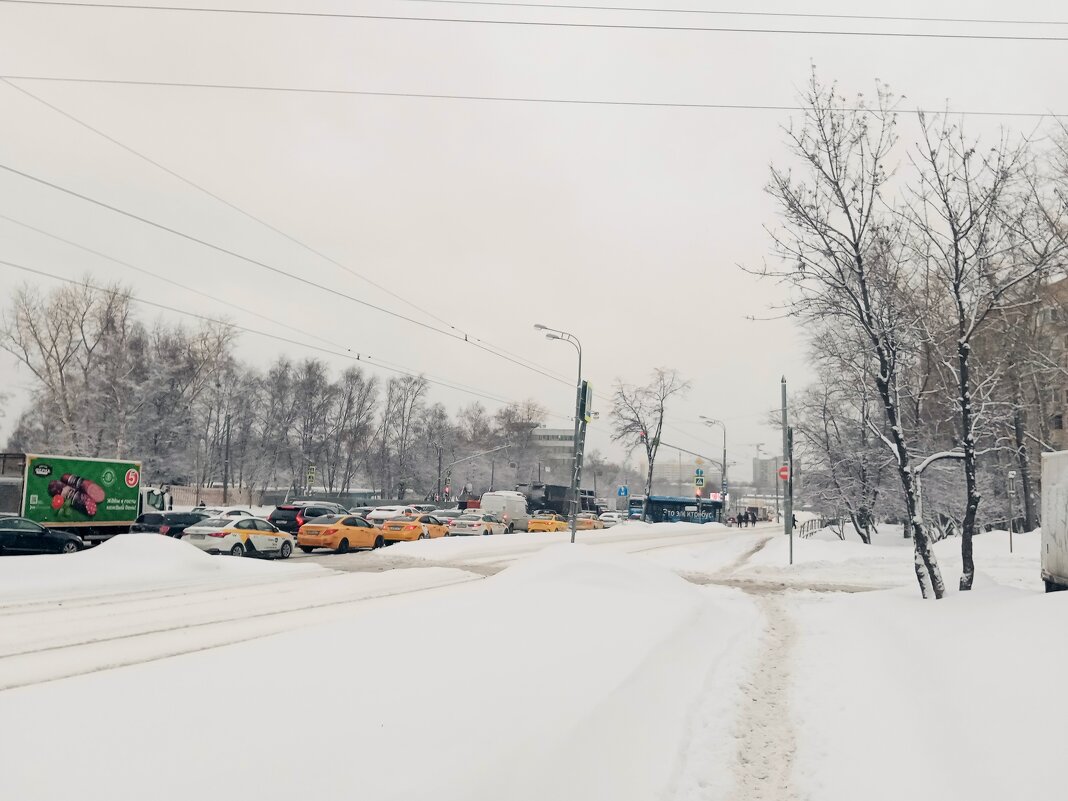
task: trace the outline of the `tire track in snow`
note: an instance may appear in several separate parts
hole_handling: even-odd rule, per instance
[[[743,682],[740,715],[736,725],[737,753],[734,769],[735,787],[730,796],[735,801],[797,801],[798,797],[791,789],[792,768],[796,751],[796,736],[790,713],[789,696],[791,654],[796,636],[794,623],[778,596],[771,594],[755,595],[767,622],[761,652],[751,676]]]

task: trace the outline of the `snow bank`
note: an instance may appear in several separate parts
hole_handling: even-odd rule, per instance
[[[697,754],[709,776],[728,777],[734,756],[730,707],[761,624],[751,602],[737,591],[696,587],[643,560],[581,546],[548,549],[494,577],[420,597],[384,599],[368,603],[346,620],[219,649],[0,693],[0,719],[19,723],[0,727],[0,797],[31,801],[151,798],[160,801],[195,798],[318,799],[424,799],[479,801],[568,799],[645,800],[670,795],[684,777],[686,743],[699,731],[720,745]],[[63,771],[53,770],[57,738],[83,747],[63,749]],[[696,720],[693,712],[699,697],[709,713]]]
[[[143,587],[157,588],[170,584],[249,579],[261,576],[291,576],[297,573],[320,572],[324,569],[315,565],[279,565],[260,559],[211,556],[180,540],[164,536],[131,534],[116,536],[98,546],[74,554],[21,556],[7,556],[0,559],[0,603],[35,601],[53,597],[65,599],[100,593],[115,593]]]
[[[877,588],[915,586],[912,541],[901,537],[899,531],[888,531],[874,537],[871,546],[850,538],[844,541],[835,536],[822,539],[794,539],[794,565],[789,565],[789,540],[777,534],[736,572],[736,577],[777,581],[796,586],[812,584],[835,584]],[[977,572],[988,576],[1003,584],[1031,589],[1041,589],[1039,566],[1040,533],[1014,534],[1014,552],[1009,554],[1008,533],[995,531],[975,535],[973,542]],[[935,550],[947,586],[956,587],[961,571],[960,538],[949,538],[935,544]]]
[[[1068,714],[1068,696],[1058,691],[1068,657],[1068,593],[1047,596],[999,586],[980,575],[971,594],[951,592],[943,602],[921,601],[913,587],[870,594],[815,598],[794,608],[802,636],[797,654],[793,718],[801,733],[795,775],[800,796],[827,801],[876,801],[968,799],[972,801],[1064,797],[1063,722]],[[999,538],[983,535],[980,539],[993,548]]]

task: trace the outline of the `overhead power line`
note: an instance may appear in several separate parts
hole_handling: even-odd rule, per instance
[[[260,268],[372,309],[446,337],[465,342],[505,360],[555,381],[567,382],[530,364],[497,352],[477,342],[472,341],[466,336],[433,326],[425,322],[377,305],[258,260],[163,224],[125,210],[4,164],[0,164],[0,169],[108,210]]]
[[[889,22],[1023,25],[1068,25],[1068,21],[946,17],[819,13],[809,12],[785,12],[683,8],[667,8],[628,6],[585,5],[561,3],[535,3],[505,2],[501,0],[398,0],[398,2],[425,3],[459,6],[476,6],[621,12],[698,15],[729,17],[783,18]]]
[[[542,28],[705,32],[718,33],[811,36],[910,38],[945,40],[958,40],[1056,42],[1068,41],[1068,37],[1014,34],[986,34],[857,30],[800,29],[713,26],[689,26],[621,24],[523,20],[509,20],[368,14],[212,7],[190,7],[134,4],[63,2],[59,0],[0,0],[7,4],[100,9],[299,18],[367,20],[497,26],[502,27],[512,26]]]
[[[362,363],[405,376],[416,378],[421,377],[429,383],[501,404],[512,404],[516,401],[428,376],[363,353],[356,354],[337,351],[310,343],[295,341],[285,337],[183,309],[170,304],[164,304],[131,295],[130,300],[138,304],[259,336],[330,355]],[[104,293],[112,290],[85,281],[72,279],[57,275],[53,272],[41,270],[0,258],[0,265],[48,279],[75,286],[85,286]],[[567,416],[549,413],[555,417],[563,418]]]
[[[252,310],[233,301],[225,301],[213,294],[182,283],[173,279],[131,263],[12,217],[0,213],[0,218],[44,236],[162,282],[197,295],[213,302],[223,304],[229,310],[237,310],[324,343],[345,352],[349,357],[356,355],[360,361],[370,361],[373,357],[354,348],[294,326],[265,314],[262,310]],[[420,372],[427,378],[445,382],[459,389],[478,389],[430,373]],[[376,364],[397,366],[405,370],[413,369],[380,359],[373,359]],[[310,347],[294,340],[295,344]],[[283,338],[279,337],[280,341],[290,341]]]
[[[4,84],[147,163],[284,238],[389,295],[404,302],[413,309],[422,313],[462,335],[471,343],[496,355],[502,354],[533,365],[546,372],[552,372],[550,369],[470,334],[436,314],[416,304],[405,296],[395,292],[253,214],[152,158],[39,96],[5,78],[0,78]]]
[[[706,109],[711,110],[797,112],[806,110],[806,106],[783,104],[724,103],[582,99],[492,95],[380,91],[349,89],[263,85],[91,78],[78,77],[4,74],[0,78],[10,80],[124,86],[157,87],[322,95],[354,96],[491,102],[500,103],[526,103],[550,105]],[[907,113],[946,114],[957,116],[984,116],[1014,118],[1068,117],[1068,113],[992,110],[911,109]],[[864,107],[844,107],[844,111],[876,113],[875,109]]]

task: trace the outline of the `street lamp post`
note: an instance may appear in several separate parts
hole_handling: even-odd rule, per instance
[[[541,324],[535,324],[534,329],[544,331],[547,339],[564,341],[573,345],[577,351],[578,363],[573,448],[573,465],[571,481],[571,512],[570,517],[571,543],[575,543],[577,526],[577,517],[580,504],[579,500],[582,456],[582,445],[581,441],[583,412],[582,405],[582,348],[578,338],[567,332],[550,328]]]
[[[726,496],[728,488],[727,469],[727,433],[725,424],[721,421],[700,415],[700,419],[708,426],[719,426],[722,431],[722,457],[721,492],[723,493],[724,511],[726,511]]]

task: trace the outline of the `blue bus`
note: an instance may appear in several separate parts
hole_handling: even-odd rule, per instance
[[[647,498],[640,496],[630,498],[628,509],[630,518],[641,519],[644,505],[644,518],[650,522],[693,522],[698,523],[721,522],[723,507],[722,502],[692,497],[651,496]]]

